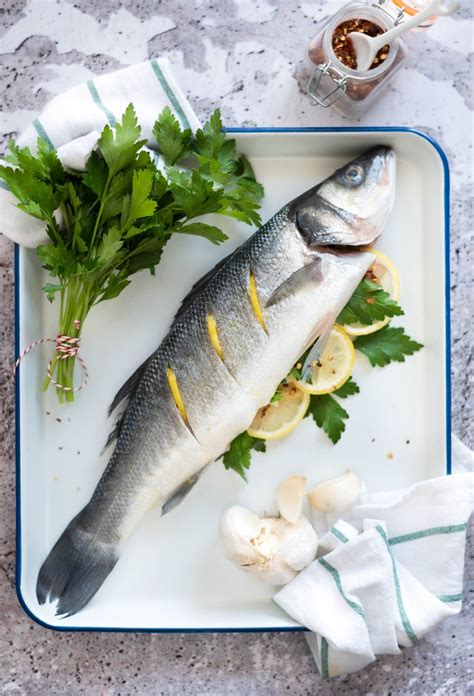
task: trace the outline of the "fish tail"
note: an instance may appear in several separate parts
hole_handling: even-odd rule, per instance
[[[56,615],[69,616],[81,610],[97,592],[115,565],[119,557],[118,544],[104,541],[84,527],[83,522],[87,506],[70,523],[56,543],[41,567],[37,580],[36,593],[39,603],[43,604],[47,601],[57,601]]]

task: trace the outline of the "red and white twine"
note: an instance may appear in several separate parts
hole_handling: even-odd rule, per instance
[[[89,377],[87,368],[83,359],[78,353],[80,346],[80,337],[72,337],[62,334],[58,334],[55,339],[51,338],[42,338],[34,341],[25,348],[19,356],[15,363],[14,371],[15,373],[23,359],[34,347],[49,342],[53,342],[57,345],[55,348],[58,360],[64,360],[70,358],[76,357],[83,370],[84,378],[82,384],[76,387],[69,387],[58,383],[53,377],[51,372],[52,360],[48,362],[47,374],[50,381],[59,389],[68,392],[78,392],[87,385]],[[79,330],[81,323],[78,319],[73,322],[76,329]]]

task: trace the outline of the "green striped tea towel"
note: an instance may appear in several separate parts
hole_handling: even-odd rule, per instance
[[[200,124],[190,105],[176,82],[166,59],[155,59],[100,76],[83,84],[76,86],[52,99],[17,141],[20,146],[28,146],[34,149],[38,136],[44,137],[56,149],[64,165],[77,170],[84,169],[86,159],[95,145],[104,124],[114,125],[129,103],[133,102],[145,138],[149,147],[153,149],[157,146],[152,133],[153,124],[163,108],[169,106],[183,126],[197,129]],[[0,208],[2,212],[2,232],[18,244],[33,247],[48,241],[43,224],[18,209],[14,198],[7,189],[0,188]]]
[[[375,660],[377,655],[398,653],[400,647],[410,647],[444,618],[459,613],[461,607],[466,529],[474,504],[474,473],[467,472],[423,481],[408,489],[378,494],[363,494],[359,502],[340,519],[327,517],[327,531],[321,539],[316,560],[275,595],[274,601],[293,618],[310,630],[307,639],[319,670],[324,677],[340,676],[360,669]]]

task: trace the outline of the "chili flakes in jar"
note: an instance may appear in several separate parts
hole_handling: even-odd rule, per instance
[[[332,37],[332,48],[338,60],[347,67],[357,71],[357,63],[356,54],[351,40],[347,35],[352,32],[359,32],[374,38],[384,33],[383,28],[370,20],[362,19],[350,19],[344,21],[337,26]],[[385,45],[379,51],[369,69],[371,70],[381,65],[387,57],[389,52],[389,45]]]

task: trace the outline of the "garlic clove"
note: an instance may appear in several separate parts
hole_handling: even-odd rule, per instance
[[[294,571],[300,571],[308,565],[315,559],[318,547],[318,536],[310,522],[306,517],[301,516],[295,524],[291,525],[286,525],[280,536],[279,556],[284,559],[287,565]]]
[[[220,526],[220,535],[222,540],[228,557],[237,564],[246,566],[259,563],[262,557],[258,549],[251,542],[252,539],[257,538],[260,533],[261,527],[261,519],[245,508],[238,506],[233,506],[227,510],[221,519]]]
[[[301,515],[304,496],[304,491],[307,479],[302,476],[294,475],[289,477],[284,481],[280,485],[277,492],[277,503],[280,514],[284,519],[293,524],[297,522]]]
[[[351,507],[357,500],[361,494],[362,482],[352,470],[347,470],[346,473],[338,477],[317,484],[308,494],[308,498],[311,505],[318,510],[325,513],[342,513]]]

